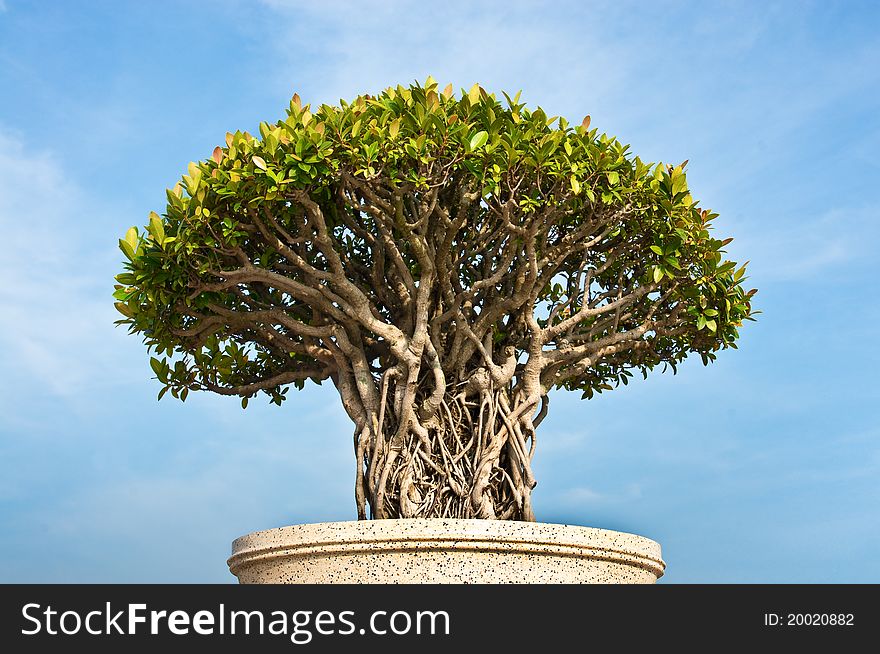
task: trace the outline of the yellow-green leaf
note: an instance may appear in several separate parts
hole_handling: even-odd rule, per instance
[[[474,84],[471,88],[468,93],[468,98],[471,105],[475,105],[479,101],[481,97],[480,88],[480,84]]]
[[[136,251],[138,243],[138,235],[136,227],[130,227],[127,231],[125,235],[125,241],[132,247],[132,251]]]
[[[262,170],[267,170],[267,165],[264,159],[256,155],[252,157],[253,164],[258,168]]]
[[[165,236],[163,222],[160,216],[154,212],[150,212],[149,219],[150,232],[158,243],[162,245],[165,239]]]
[[[120,302],[115,302],[114,305],[118,312],[125,316],[129,318],[134,318],[134,313],[130,309],[126,303]]]
[[[480,148],[486,144],[488,140],[488,133],[485,131],[479,131],[471,138],[470,142],[470,146],[471,150],[476,150]]]
[[[673,171],[673,181],[672,188],[673,194],[677,194],[684,191],[687,185],[686,182],[686,178],[685,174],[680,171],[680,168],[676,168],[680,173],[676,175]]]
[[[131,245],[127,241],[123,239],[119,239],[119,247],[127,257],[129,260],[133,260],[135,256],[135,252]]]

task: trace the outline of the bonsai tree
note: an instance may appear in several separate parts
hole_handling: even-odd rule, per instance
[[[437,517],[534,520],[531,497],[537,428],[547,414],[550,389],[580,391],[586,399],[661,366],[673,368],[692,352],[707,365],[721,348],[733,347],[743,320],[750,319],[752,291],[743,290],[744,268],[722,258],[725,241],[713,238],[708,227],[716,214],[700,208],[688,189],[684,165],[651,165],[630,154],[627,146],[591,127],[589,116],[575,126],[505,95],[503,102],[477,85],[458,94],[429,80],[313,110],[294,95],[284,120],[259,125],[260,138],[236,131],[206,160],[193,164],[168,195],[163,215],[151,213],[145,232],[132,227],[119,243],[127,259],[114,295],[129,331],[143,335],[161,391],[183,400],[195,389],[240,397],[243,407],[260,392],[280,406],[290,389],[331,379],[353,424],[358,518]]]

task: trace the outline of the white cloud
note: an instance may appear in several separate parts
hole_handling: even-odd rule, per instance
[[[603,501],[606,499],[605,495],[587,487],[574,487],[560,494],[560,498],[564,504],[569,505],[595,504]]]
[[[552,504],[560,508],[581,508],[585,506],[594,507],[601,505],[614,505],[635,502],[642,497],[642,486],[636,483],[632,483],[623,488],[612,491],[598,491],[592,487],[580,486],[570,488],[560,492]]]
[[[263,0],[272,18],[266,27],[270,82],[282,96],[298,91],[305,101],[331,102],[432,75],[443,85],[451,81],[456,88],[479,82],[492,91],[523,89],[523,100],[576,121],[589,112],[595,126],[618,135],[646,160],[691,161],[689,169],[696,194],[710,207],[723,208],[719,229],[755,197],[765,198],[756,218],[776,216],[778,206],[788,206],[806,177],[790,175],[797,164],[791,160],[812,128],[824,127],[828,113],[876,86],[878,46],[869,44],[827,57],[811,46],[809,30],[782,6],[760,7],[736,6],[688,9],[684,6],[634,9],[633,5],[559,3],[554,10],[536,10],[534,3],[505,2],[422,4],[395,0],[378,3],[336,2],[305,4],[292,0]],[[834,245],[806,261],[807,268],[838,260],[841,250]],[[760,234],[773,223],[737,226]],[[815,216],[828,209],[819,205],[810,213]],[[822,168],[811,164],[804,173]]]
[[[585,110],[590,99],[597,100],[610,92],[610,85],[622,76],[619,64],[625,61],[624,53],[617,47],[600,41],[602,11],[595,11],[591,20],[567,21],[565,12],[537,11],[531,3],[463,3],[423,4],[400,2],[370,3],[340,2],[308,5],[280,0],[265,2],[276,14],[274,42],[277,57],[286,62],[275,82],[284,93],[292,93],[298,84],[307,83],[317,100],[331,102],[417,79],[421,81],[431,74],[441,83],[467,88],[477,81],[491,91],[524,89],[524,99],[533,104],[540,102],[548,111]],[[304,57],[309,57],[309,66],[300,65]]]
[[[68,398],[82,392],[121,381],[122,370],[115,364],[113,348],[123,333],[113,328],[112,275],[109,271],[117,258],[113,250],[114,238],[94,231],[103,222],[94,218],[105,210],[70,180],[52,152],[32,151],[22,137],[0,129],[0,228],[3,236],[4,254],[0,261],[0,307],[0,338],[4,345],[4,355],[0,363],[0,372],[10,383],[2,401],[15,403],[9,396],[24,392],[46,393]]]
[[[394,0],[381,3],[336,2],[308,5],[290,0],[264,0],[275,19],[270,38],[280,72],[274,82],[283,94],[298,90],[305,100],[332,102],[432,74],[441,82],[467,87],[477,80],[491,90],[523,88],[525,100],[577,121],[582,113],[592,113],[593,124],[632,141],[643,158],[676,161],[691,158],[691,180],[698,196],[723,213],[717,229],[737,236],[730,253],[737,260],[751,259],[750,275],[760,284],[815,278],[865,257],[876,230],[878,206],[831,208],[826,202],[797,213],[790,208],[805,178],[790,175],[792,154],[802,147],[803,134],[831,110],[876,82],[876,46],[867,45],[826,60],[809,47],[808,30],[781,7],[755,8],[736,6],[696,12],[692,26],[669,32],[668,17],[614,5],[560,5],[558,11],[536,11],[532,3],[447,3],[431,6]],[[695,42],[713,43],[702,58],[692,56]],[[700,91],[699,97],[683,98],[681,84]],[[771,56],[764,66],[756,64],[757,53]],[[786,46],[768,50],[767,44],[781,42]],[[735,219],[746,211],[753,213],[746,220]]]
[[[809,280],[819,276],[831,276],[848,265],[874,254],[873,248],[880,226],[880,207],[872,205],[851,209],[835,208],[818,215],[781,216],[776,224],[763,225],[759,233],[749,233],[735,241],[735,253],[751,259],[750,274],[762,283],[781,281]]]
[[[233,581],[224,565],[231,539],[251,531],[305,522],[347,520],[356,517],[353,498],[354,460],[349,437],[351,427],[338,404],[329,401],[335,393],[310,390],[293,397],[283,409],[254,404],[246,411],[228,412],[235,403],[220,397],[198,394],[185,405],[142,401],[138,407],[139,423],[123,430],[122,410],[111,420],[79,432],[75,455],[81,467],[78,475],[65,470],[69,458],[58,455],[58,449],[72,446],[62,443],[45,455],[35,437],[17,448],[32,453],[24,458],[13,456],[11,469],[0,477],[0,500],[22,500],[30,488],[64,489],[43,500],[25,515],[16,515],[9,526],[11,544],[22,546],[22,534],[40,533],[39,544],[64,542],[64,561],[76,561],[71,570],[4,570],[0,563],[0,578],[80,581]],[[154,433],[159,413],[172,413],[172,432]],[[124,554],[107,557],[110,550]]]

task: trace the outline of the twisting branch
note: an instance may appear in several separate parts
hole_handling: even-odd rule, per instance
[[[752,292],[741,289],[744,269],[722,260],[720,242],[707,231],[714,214],[697,207],[688,190],[683,166],[650,166],[629,155],[627,146],[590,128],[588,119],[576,128],[508,97],[506,106],[477,86],[459,96],[431,81],[311,111],[295,95],[285,120],[260,124],[260,139],[237,131],[204,162],[191,164],[180,185],[169,192],[165,215],[152,214],[146,235],[132,228],[120,243],[128,261],[115,295],[126,323],[161,357],[150,362],[165,390],[184,400],[191,389],[241,396],[243,405],[260,391],[280,405],[289,386],[331,379],[354,426],[355,496],[359,518],[448,517],[534,520],[531,495],[536,483],[532,470],[538,428],[548,413],[550,390],[564,388],[590,395],[626,382],[633,369],[646,374],[659,364],[674,366],[692,351],[708,362],[737,338],[737,326],[750,317]]]

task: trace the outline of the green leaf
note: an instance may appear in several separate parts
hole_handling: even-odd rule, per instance
[[[129,227],[127,232],[125,232],[125,240],[119,239],[119,246],[129,259],[134,259],[135,255],[137,255],[139,241],[141,240],[138,238],[137,227]]]
[[[353,207],[335,205],[342,177],[366,191],[388,193],[403,201],[403,221],[430,194],[467,199],[474,208],[455,213],[454,258],[467,263],[448,269],[454,287],[470,288],[482,280],[492,291],[473,297],[469,312],[489,316],[505,294],[485,278],[504,263],[496,247],[518,252],[534,237],[541,259],[558,251],[559,269],[541,286],[538,304],[520,308],[523,313],[568,300],[567,306],[536,320],[543,329],[576,313],[587,300],[558,282],[577,276],[586,242],[564,236],[592,232],[599,215],[613,220],[591,249],[589,267],[603,267],[594,281],[611,297],[640,288],[656,292],[637,298],[617,326],[591,317],[581,328],[594,340],[632,329],[661,296],[669,301],[655,307],[658,320],[680,303],[680,327],[662,336],[643,333],[646,349],[613,357],[568,377],[562,386],[591,395],[628,382],[623,369],[644,373],[680,363],[686,356],[701,355],[732,346],[737,328],[752,318],[751,295],[739,282],[749,274],[722,260],[723,241],[710,230],[711,211],[699,208],[689,195],[683,166],[651,165],[632,155],[628,145],[591,127],[590,117],[571,125],[509,97],[506,106],[479,86],[440,90],[432,80],[425,85],[403,86],[310,110],[296,97],[281,122],[259,123],[258,138],[237,130],[200,163],[194,162],[174,190],[167,192],[167,203],[121,240],[123,271],[115,293],[116,323],[143,337],[162,391],[178,398],[215,384],[233,388],[245,382],[268,380],[293,366],[307,371],[314,363],[306,353],[283,356],[249,330],[236,329],[233,315],[213,326],[204,338],[183,337],[212,305],[243,315],[249,302],[281,313],[304,303],[301,318],[310,325],[332,324],[337,319],[270,284],[222,288],[215,273],[230,264],[227,253],[234,249],[241,263],[296,279],[301,276],[267,238],[260,238],[261,216],[273,214],[288,233],[276,247],[291,247],[308,264],[324,270],[330,257],[348,273],[382,268],[372,243],[387,236],[375,216],[348,214]],[[412,279],[425,278],[423,254],[448,247],[445,227],[433,229],[433,219],[415,231],[400,223],[387,234],[395,240]],[[516,210],[514,228],[480,240],[487,214],[507,200]],[[489,326],[489,344],[517,346],[519,308],[509,322]],[[301,205],[313,200],[323,211],[328,241],[318,248],[318,235]],[[406,300],[389,291],[378,312],[391,321]],[[504,272],[511,280],[529,272],[518,258]],[[285,398],[279,389],[267,387],[267,396],[275,405]],[[220,290],[193,294],[193,290],[208,284]],[[302,389],[306,380],[296,380],[289,386]],[[245,407],[256,395],[238,399]]]
[[[685,173],[680,172],[673,177],[673,181],[672,188],[673,194],[677,194],[686,190],[687,186]]]
[[[130,260],[134,260],[135,256],[135,252],[131,245],[125,240],[119,238],[119,247],[127,257]]]
[[[486,144],[488,140],[488,133],[485,131],[478,131],[470,140],[470,148],[472,151],[480,148]]]
[[[478,83],[472,86],[468,93],[468,98],[471,105],[478,103],[481,97],[480,87]]]
[[[125,316],[129,318],[134,318],[134,313],[129,309],[128,305],[122,302],[115,302],[114,305],[118,312]]]
[[[664,256],[664,262],[669,266],[678,270],[681,270],[681,267],[677,259],[673,258],[675,257]]]
[[[158,243],[161,245],[165,242],[165,235],[163,222],[160,216],[154,212],[150,212],[149,219],[150,232]]]
[[[130,227],[127,231],[124,238],[127,243],[131,246],[132,252],[136,252],[138,247],[139,240],[137,228],[135,227]]]
[[[158,377],[162,374],[163,368],[163,362],[155,357],[150,357],[150,365],[152,369]]]

